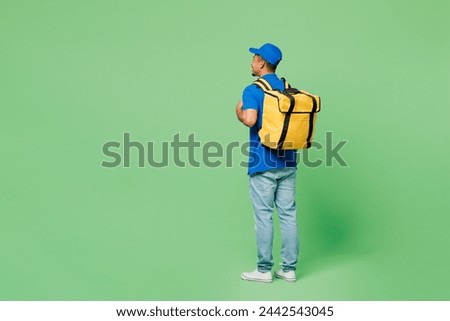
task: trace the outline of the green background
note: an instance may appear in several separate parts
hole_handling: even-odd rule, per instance
[[[265,1],[0,1],[0,101],[1,105],[0,240],[0,300],[450,300],[449,215],[449,109],[450,3],[443,1]],[[250,72],[251,55],[247,48],[274,42],[283,50],[284,58],[277,72],[296,86],[321,95],[324,107],[318,118],[316,140],[323,143],[326,131],[333,132],[333,140],[349,140],[340,153],[350,167],[337,166],[312,168],[299,166],[297,196],[301,250],[297,283],[290,284],[279,280],[269,285],[241,281],[240,272],[255,268],[256,258],[252,211],[248,194],[246,169],[238,165],[246,157],[236,152],[232,167],[176,167],[171,160],[167,168],[138,167],[136,148],[132,152],[132,167],[103,168],[100,163],[112,160],[101,153],[105,141],[123,142],[123,133],[129,132],[133,141],[159,143],[171,140],[177,132],[184,141],[191,132],[202,144],[213,140],[225,145],[233,141],[246,142],[249,130],[236,120],[234,109],[244,87],[253,81]],[[279,263],[280,239],[277,230],[274,249],[277,269]],[[324,151],[312,151],[313,157],[324,158]]]

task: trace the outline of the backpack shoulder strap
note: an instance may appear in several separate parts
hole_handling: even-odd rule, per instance
[[[268,91],[273,90],[271,86],[268,81],[261,77],[254,81],[254,85],[255,84],[260,87],[263,91]]]
[[[282,82],[283,81],[285,89],[287,89],[291,88],[291,85],[284,79],[286,78],[281,78]]]

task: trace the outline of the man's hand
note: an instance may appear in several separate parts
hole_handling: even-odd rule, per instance
[[[243,104],[241,100],[239,100],[236,107],[236,113],[238,120],[242,122],[245,126],[251,127],[256,123],[257,119],[257,110],[255,109],[250,109],[242,110],[242,108]]]

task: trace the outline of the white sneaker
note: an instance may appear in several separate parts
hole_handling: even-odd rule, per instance
[[[249,272],[243,272],[241,275],[242,280],[253,281],[268,283],[272,282],[272,273],[270,272],[259,272],[258,269],[253,270],[255,271]]]
[[[281,269],[275,272],[275,277],[286,280],[286,281],[291,282],[295,282],[296,280],[296,278],[295,271],[290,270],[292,271],[285,272]]]

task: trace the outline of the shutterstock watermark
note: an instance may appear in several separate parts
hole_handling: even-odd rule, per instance
[[[142,142],[131,140],[131,134],[126,132],[121,141],[109,141],[104,143],[102,147],[102,154],[109,159],[102,161],[101,166],[107,168],[114,168],[121,167],[125,168],[136,167],[142,168],[146,167],[161,168],[173,166],[182,168],[189,167],[199,168],[200,167],[215,168],[223,166],[229,168],[236,166],[248,167],[249,162],[255,163],[264,162],[269,166],[275,163],[275,157],[284,155],[287,151],[275,150],[264,159],[254,152],[255,148],[248,142],[233,141],[226,143],[215,141],[202,142],[197,140],[194,133],[189,134],[186,138],[182,139],[179,133],[174,134],[170,140],[157,142],[153,141]],[[330,167],[336,166],[345,167],[350,167],[340,153],[349,140],[339,140],[333,143],[333,132],[325,132],[325,143],[313,141],[310,148],[297,151],[295,156],[298,164],[302,164],[307,167],[316,168],[321,166]]]

